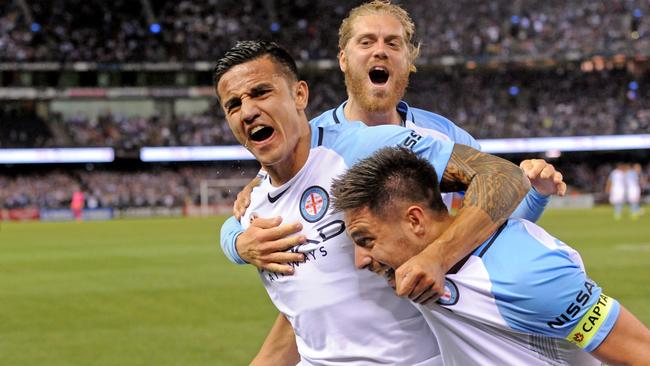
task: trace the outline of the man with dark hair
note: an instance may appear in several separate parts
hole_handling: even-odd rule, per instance
[[[636,365],[645,364],[650,360],[650,331],[614,299],[604,295],[600,287],[587,277],[581,258],[577,252],[529,221],[510,218],[470,255],[456,263],[445,279],[445,294],[436,301],[417,306],[436,335],[444,364],[454,365],[601,365],[593,356],[607,363]],[[355,245],[355,266],[386,277],[391,284],[409,261],[435,242],[454,222],[442,202],[435,169],[425,160],[402,148],[385,148],[358,162],[332,183],[333,208],[337,211],[343,211],[347,230]]]
[[[439,237],[432,253],[422,253],[421,262],[430,264],[432,256],[443,267],[462,258],[487,237],[486,233],[502,224],[530,188],[529,183],[519,168],[503,159],[482,153],[467,146],[435,139],[398,126],[382,126],[371,128],[360,122],[318,127],[309,124],[305,112],[308,100],[308,84],[282,72],[283,66],[274,56],[277,45],[265,42],[247,42],[238,44],[217,62],[216,91],[228,123],[238,141],[250,151],[269,174],[252,193],[251,203],[242,219],[245,230],[259,216],[281,216],[285,221],[298,222],[301,232],[292,251],[305,253],[283,253],[303,256],[304,260],[292,263],[293,275],[289,276],[277,271],[261,270],[260,276],[272,300],[281,313],[255,363],[273,365],[290,364],[357,365],[380,364],[403,365],[434,365],[438,356],[435,338],[417,310],[404,299],[396,296],[385,282],[369,273],[355,270],[352,261],[352,244],[346,236],[342,216],[330,210],[329,188],[332,179],[356,161],[383,146],[403,146],[426,158],[443,172],[441,186],[446,190],[466,190],[465,204],[453,225]],[[418,299],[423,291],[442,292],[443,287],[414,260],[414,265],[404,278],[397,278],[398,293]]]

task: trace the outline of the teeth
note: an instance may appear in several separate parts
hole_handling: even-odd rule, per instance
[[[259,131],[265,127],[263,126],[257,126],[253,128],[250,133],[251,135]]]

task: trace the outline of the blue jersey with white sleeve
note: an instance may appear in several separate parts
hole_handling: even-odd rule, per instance
[[[577,252],[536,225],[526,220],[510,219],[489,239],[459,265],[457,271],[446,276],[445,293],[437,303],[419,307],[436,334],[445,364],[600,365],[598,361],[587,353],[598,347],[612,329],[618,317],[620,306],[618,302],[604,294],[599,286],[587,276],[581,258]]]

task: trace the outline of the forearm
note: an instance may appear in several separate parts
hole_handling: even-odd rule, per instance
[[[236,243],[237,238],[243,231],[241,224],[234,216],[231,216],[223,223],[220,232],[220,242],[222,250],[226,257],[232,262],[236,264],[246,264],[247,262],[242,259],[237,252]]]
[[[279,314],[275,322],[258,353],[251,363],[250,366],[263,366],[267,365],[272,366],[295,366],[300,360],[295,340],[295,335],[290,323],[283,314]]]
[[[519,205],[515,210],[512,215],[513,218],[520,218],[528,220],[532,222],[536,222],[540,218],[544,211],[551,197],[543,195],[539,193],[533,188],[531,188]]]
[[[482,153],[462,145],[456,145],[443,176],[441,188],[448,191],[466,190],[463,206],[459,211],[457,218],[449,228],[431,245],[425,250],[436,252],[447,270],[471,252],[483,242],[502,224],[507,220],[530,189],[530,183],[520,168],[503,159]]]

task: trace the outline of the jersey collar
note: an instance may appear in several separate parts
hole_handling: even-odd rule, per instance
[[[402,100],[398,103],[396,108],[401,117],[401,126],[405,126],[405,121],[410,121],[415,123],[415,119],[413,114],[410,108],[406,102]],[[333,120],[338,124],[342,123],[349,122],[346,118],[344,114],[344,108],[348,101],[348,99],[342,103],[335,109],[332,112]]]

